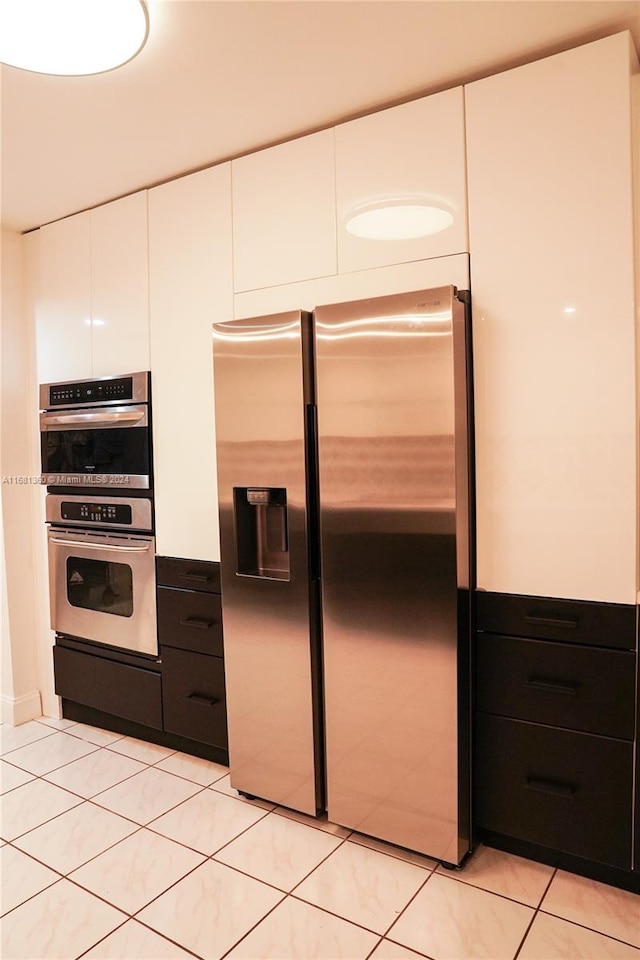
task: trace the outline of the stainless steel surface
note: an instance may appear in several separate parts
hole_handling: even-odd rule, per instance
[[[42,473],[42,481],[44,485],[63,487],[72,486],[83,487],[105,487],[123,489],[141,489],[148,490],[150,486],[150,475],[116,474],[94,474],[52,473]]]
[[[124,424],[134,423],[140,426],[147,426],[147,416],[146,407],[123,407],[121,408],[111,408],[110,412],[105,412],[97,410],[89,412],[81,412],[59,415],[51,413],[41,413],[40,420],[41,430],[46,430],[50,427],[62,425],[69,429],[75,426],[80,430],[97,423],[100,427],[113,426],[120,426]]]
[[[458,712],[458,591],[469,584],[467,517],[466,395],[463,382],[455,384],[454,367],[464,363],[464,323],[454,302],[454,287],[319,308],[315,311],[322,555],[325,716],[328,814],[330,820],[449,862],[461,861],[469,828],[459,818],[459,763],[465,764]]]
[[[105,546],[102,542],[92,543],[85,540],[70,540],[51,536],[50,542],[54,544],[59,544],[77,548],[96,550],[103,551]],[[124,552],[148,552],[149,545],[139,546],[126,546],[111,544],[108,550],[113,553]]]
[[[151,532],[153,525],[151,500],[144,497],[134,497],[127,499],[122,497],[92,496],[79,496],[55,494],[48,494],[45,499],[45,517],[47,522],[93,529],[97,526],[106,526],[110,529],[126,529]],[[127,524],[97,522],[85,517],[81,519],[70,519],[62,514],[64,504],[70,503],[121,507],[125,505],[131,508],[131,523]]]
[[[158,652],[156,615],[155,542],[154,537],[102,533],[57,527],[48,530],[51,625],[56,632],[131,651],[156,656]],[[85,593],[80,602],[72,603],[69,595],[70,585],[76,589],[84,588]]]
[[[310,599],[305,460],[305,397],[303,381],[303,333],[309,321],[299,312],[213,325],[214,370],[222,567],[222,588],[231,782],[235,788],[314,815],[318,802],[320,749],[313,695],[315,680]],[[251,521],[249,510],[259,510],[255,490],[285,490],[287,554],[288,571],[275,578],[257,562],[252,575],[250,535],[242,532]],[[234,487],[244,501],[243,513],[234,520]],[[256,513],[256,537],[262,524]],[[242,541],[238,550],[235,530]]]
[[[144,371],[134,373],[96,378],[89,378],[44,384],[40,385],[39,391],[40,409],[45,410],[50,408],[50,387],[71,387],[75,384],[80,384],[90,382],[105,383],[111,380],[132,379],[132,396],[129,402],[134,403],[149,403],[149,373]],[[63,407],[67,409],[99,405],[104,407],[122,404],[122,400],[117,399],[113,400],[85,401],[81,403],[70,403],[60,404],[58,408]]]
[[[51,444],[56,442],[53,434],[70,434],[86,441],[81,433],[93,431],[100,433],[112,430],[144,429],[149,435],[148,444],[150,448],[149,408],[146,403],[111,406],[109,401],[101,402],[100,406],[66,413],[67,407],[59,407],[52,411],[40,412],[40,429],[42,444],[43,482],[49,486],[108,487],[122,489],[150,489],[150,477],[148,473],[128,473],[102,472],[98,469],[94,474],[88,471],[69,469],[65,471],[53,472],[46,469]],[[68,445],[64,436],[60,442],[63,449]],[[45,437],[47,437],[47,452],[45,453]],[[103,452],[106,445],[100,442]]]

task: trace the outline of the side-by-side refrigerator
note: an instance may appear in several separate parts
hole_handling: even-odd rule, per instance
[[[469,697],[470,592],[472,585],[471,437],[468,296],[449,286],[397,295],[214,325],[214,368],[221,535],[222,591],[231,783],[238,790],[312,815],[326,809],[330,821],[452,863],[460,863],[470,847],[470,720]]]

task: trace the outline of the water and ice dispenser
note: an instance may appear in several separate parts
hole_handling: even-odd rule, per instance
[[[290,580],[290,560],[288,538],[288,524],[286,488],[235,487],[234,492],[234,504],[237,558],[237,574],[247,576],[284,580]]]

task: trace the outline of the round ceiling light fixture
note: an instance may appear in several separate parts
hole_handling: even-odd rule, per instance
[[[455,219],[449,210],[422,199],[398,198],[365,205],[355,210],[346,222],[346,231],[359,238],[379,240],[406,240],[415,239],[438,233],[450,227]]]
[[[109,71],[127,62],[139,53],[146,41],[148,33],[148,16],[146,6],[141,0],[0,0],[0,63],[37,73],[70,76],[85,76]]]

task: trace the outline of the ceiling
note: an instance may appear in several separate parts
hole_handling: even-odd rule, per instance
[[[150,35],[142,54],[121,68],[95,77],[52,77],[1,67],[1,211],[3,224],[21,232],[182,174],[407,99],[427,94],[626,29],[630,30],[640,51],[640,2],[628,0],[318,0],[148,0]]]

